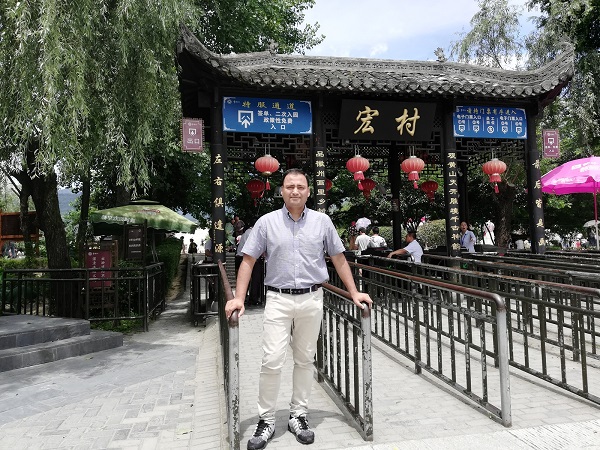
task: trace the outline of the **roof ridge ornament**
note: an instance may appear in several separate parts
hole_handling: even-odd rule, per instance
[[[437,57],[437,61],[441,63],[443,63],[447,61],[447,59],[444,53],[444,52],[443,48],[439,47],[434,51],[434,53]]]

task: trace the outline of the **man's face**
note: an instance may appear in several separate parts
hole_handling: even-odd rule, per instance
[[[285,204],[288,209],[295,208],[304,207],[310,192],[305,175],[292,173],[287,175],[283,181],[282,192],[282,196]]]
[[[467,231],[467,226],[466,222],[462,222],[460,225],[460,228],[463,233]]]

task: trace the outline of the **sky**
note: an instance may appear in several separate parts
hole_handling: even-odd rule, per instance
[[[470,30],[469,22],[478,9],[478,0],[374,0],[370,1],[346,0],[316,0],[314,8],[306,12],[305,22],[310,23],[318,22],[320,26],[319,32],[326,36],[322,44],[306,52],[307,55],[326,56],[359,57],[381,59],[408,60],[436,60],[434,52],[440,46],[448,57],[451,42],[459,40],[458,33]],[[535,15],[524,8],[521,23],[523,35],[534,28],[526,18]],[[509,0],[509,4],[525,6],[526,0]]]

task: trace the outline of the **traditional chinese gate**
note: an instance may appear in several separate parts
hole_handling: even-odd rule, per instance
[[[459,254],[459,222],[469,219],[466,184],[468,168],[480,168],[491,156],[526,165],[532,246],[533,253],[543,253],[545,248],[542,197],[536,131],[536,119],[544,107],[553,101],[573,75],[573,48],[565,48],[553,62],[535,71],[505,71],[448,62],[441,58],[436,61],[390,61],[277,54],[274,50],[251,54],[218,55],[209,51],[183,26],[178,49],[183,117],[202,118],[209,129],[212,168],[213,226],[215,230],[215,256],[224,262],[225,221],[224,180],[235,180],[236,167],[246,166],[264,153],[265,146],[282,164],[282,168],[301,167],[313,176],[313,208],[326,213],[326,171],[331,176],[346,168],[344,163],[358,151],[371,162],[370,173],[388,172],[391,194],[395,246],[400,243],[400,225],[403,221],[398,207],[401,176],[400,163],[411,155],[419,156],[426,163],[421,175],[444,177],[448,255]],[[226,178],[225,165],[230,167]]]

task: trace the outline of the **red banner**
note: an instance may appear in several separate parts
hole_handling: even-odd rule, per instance
[[[182,118],[182,150],[185,152],[203,152],[203,119]]]
[[[558,130],[545,129],[542,133],[543,133],[543,156],[546,158],[555,158],[559,157],[560,152],[559,141],[559,134]]]

